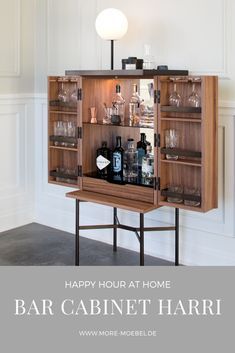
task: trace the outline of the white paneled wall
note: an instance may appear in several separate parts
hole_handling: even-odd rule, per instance
[[[34,206],[35,201],[34,194],[34,138],[33,134],[34,128],[34,96],[18,95],[0,96],[0,124],[1,128],[0,151],[0,213],[0,232],[4,230],[9,229],[31,222],[35,217]]]
[[[180,211],[181,235],[181,261],[186,264],[201,265],[235,265],[235,236],[234,217],[235,205],[234,184],[235,84],[235,48],[232,44],[235,36],[235,2],[231,0],[148,0],[144,1],[136,0],[123,1],[105,0],[67,0],[1,0],[0,5],[0,49],[4,56],[0,55],[0,114],[1,129],[6,132],[0,144],[1,151],[0,160],[1,169],[0,180],[0,216],[1,230],[6,229],[35,220],[41,223],[74,232],[74,202],[63,197],[69,189],[47,184],[47,123],[46,78],[48,74],[63,74],[65,69],[104,69],[110,66],[110,44],[97,37],[94,26],[95,19],[98,12],[107,7],[118,7],[128,16],[129,30],[127,35],[115,44],[115,67],[120,68],[121,58],[135,55],[142,58],[144,44],[150,44],[158,64],[168,64],[170,68],[186,68],[196,74],[215,74],[220,76],[219,158],[219,209],[204,215]],[[173,259],[174,242],[172,234],[146,234],[146,253],[168,259]],[[82,209],[82,218],[84,223],[109,222],[112,216],[111,209],[102,206],[83,204]],[[173,221],[173,213],[171,209],[163,208],[147,215],[147,224],[155,224],[160,221],[167,223]],[[119,245],[138,251],[138,245],[134,236],[124,232],[119,233]],[[111,243],[110,231],[98,231],[88,236]],[[120,212],[121,221],[135,223],[139,221],[133,213]],[[5,28],[5,18],[9,19],[7,26],[12,23],[7,35],[3,35]]]

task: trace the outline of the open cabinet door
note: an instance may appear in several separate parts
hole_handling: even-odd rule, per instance
[[[81,155],[81,151],[82,145],[81,141],[82,135],[81,96],[81,78],[74,76],[52,76],[48,78],[48,163],[48,179],[49,183],[68,187],[77,188],[81,186]]]
[[[160,142],[158,156],[158,173],[160,177],[159,205],[175,207],[192,211],[205,212],[217,207],[217,131],[218,127],[217,120],[217,78],[210,76],[194,76],[172,77],[163,76],[158,78],[158,83],[157,85],[160,98],[158,102],[158,132],[160,135]]]

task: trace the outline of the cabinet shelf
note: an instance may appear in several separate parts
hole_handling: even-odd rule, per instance
[[[78,150],[79,149],[75,148],[63,147],[57,146],[49,146],[50,149],[58,150],[67,151],[76,152],[77,154]]]
[[[168,189],[165,189],[161,191],[161,196],[163,196],[175,198],[179,198],[184,200],[191,201],[200,202],[201,204],[201,196],[196,195],[192,195],[181,193],[177,193],[168,191]]]
[[[202,110],[201,107],[183,107],[167,106],[161,106],[161,112],[166,112],[183,113],[196,113],[200,114]]]
[[[51,137],[49,138],[51,142],[55,142],[66,143],[73,144],[77,145],[77,139],[73,137],[57,136],[51,135],[53,136],[49,136]]]
[[[153,130],[154,129],[153,127],[141,126],[130,126],[127,124],[122,125],[110,124],[105,124],[101,122],[99,122],[99,121],[95,124],[88,122],[83,122],[84,125],[98,126],[113,127],[131,128],[136,129],[149,129]]]
[[[50,110],[50,114],[57,114],[66,115],[70,115],[76,117],[77,117],[77,112],[73,111],[75,112],[67,111],[60,110],[56,110],[52,109],[54,110]]]
[[[55,169],[54,171],[51,171],[50,174],[51,177],[56,177],[60,178],[73,180],[77,180],[78,176],[79,175],[72,175],[59,172],[58,173]]]
[[[200,158],[202,157],[202,153],[201,152],[185,150],[180,149],[176,148],[161,148],[161,153],[166,155],[167,154],[174,156],[178,156],[196,158]]]
[[[160,201],[159,204],[161,206],[171,207],[178,208],[189,211],[203,212],[203,208],[202,210],[201,206],[197,207],[184,205],[183,203],[170,203],[166,201]]]
[[[58,100],[52,100],[49,102],[50,110],[56,111],[61,111],[66,113],[67,112],[77,113],[77,103],[63,102],[62,102]]]
[[[97,173],[98,172],[93,172],[91,173],[87,173],[83,176],[88,177],[94,179],[107,181],[108,182],[111,184],[116,185],[128,185],[141,186],[141,187],[153,189],[154,187],[154,185],[149,185],[145,184],[140,181],[139,183],[138,181],[136,182],[120,181],[114,181],[110,179],[105,178],[101,178]]]
[[[198,123],[200,123],[203,121],[200,119],[196,118],[180,117],[163,117],[162,116],[161,121],[165,121],[180,122]]]
[[[183,165],[189,166],[200,167],[198,168],[202,167],[202,165],[200,159],[199,161],[195,160],[188,159],[170,160],[165,159],[161,160],[161,163],[166,163],[170,164]]]

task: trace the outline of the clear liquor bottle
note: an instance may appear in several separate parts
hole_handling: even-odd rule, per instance
[[[152,149],[151,145],[148,145],[147,147],[147,151],[146,155],[142,158],[142,183],[146,185],[153,185],[154,171],[154,156],[152,153]]]
[[[116,146],[112,154],[112,176],[114,181],[117,181],[122,182],[123,180],[123,160],[124,150],[121,144],[121,138],[122,137],[118,136],[116,138]]]
[[[128,144],[127,149],[124,153],[124,165],[123,169],[124,179],[126,182],[135,183],[137,183],[138,177],[138,152],[135,147],[135,144],[134,139],[128,139]]]
[[[124,125],[125,119],[125,100],[122,95],[121,92],[121,87],[118,83],[118,85],[116,85],[116,93],[112,100],[113,108],[113,114],[111,117],[111,122],[114,124],[121,125],[119,124]]]
[[[129,126],[139,126],[141,111],[144,110],[143,104],[144,100],[142,99],[141,98],[138,92],[138,88],[137,84],[133,84],[133,91],[132,96],[130,100],[129,107]]]

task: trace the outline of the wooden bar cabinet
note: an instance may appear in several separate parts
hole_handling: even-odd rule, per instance
[[[148,70],[124,71],[67,71],[64,77],[48,77],[48,95],[49,147],[48,154],[49,176],[49,183],[73,187],[79,190],[67,194],[67,196],[76,199],[77,208],[76,247],[76,264],[79,265],[79,230],[112,228],[114,236],[114,251],[117,251],[117,228],[133,231],[140,242],[140,264],[144,265],[144,231],[153,231],[174,230],[176,239],[175,264],[179,264],[179,209],[200,212],[207,212],[217,207],[217,187],[218,183],[217,176],[218,80],[216,76],[190,76],[185,70],[167,71]],[[101,147],[102,141],[106,141],[110,150],[115,147],[116,136],[122,136],[123,146],[130,137],[137,142],[144,131],[154,150],[154,179],[152,185],[144,185],[140,183],[116,183],[99,178],[96,171],[96,150]],[[133,84],[137,85],[141,96],[148,97],[148,86],[153,88],[152,102],[154,111],[154,126],[130,126],[126,118],[122,126],[103,124],[103,104],[111,105],[116,84],[121,85],[121,91],[126,100],[125,115],[128,119],[128,103],[131,97]],[[81,226],[78,218],[80,201],[93,202],[110,206],[115,210],[112,224],[98,227]],[[145,228],[143,214],[163,206],[172,207],[176,209],[175,225],[173,227],[153,228]],[[136,228],[120,225],[117,215],[117,208],[129,210],[140,213],[140,226]],[[165,131],[171,129],[177,131],[179,138],[178,148],[170,148],[165,146]],[[176,86],[181,101],[179,106],[173,106],[169,104],[169,98]],[[193,90],[200,98],[200,104],[195,107],[189,106],[188,99]],[[97,124],[91,124],[90,107],[95,107],[97,111]],[[66,134],[58,133],[58,128],[67,125]],[[172,190],[171,185],[182,185],[181,190]],[[194,194],[187,191],[191,189],[200,191]],[[74,128],[69,133],[68,124]],[[178,157],[168,159],[169,155]],[[61,94],[63,99],[57,99]]]

